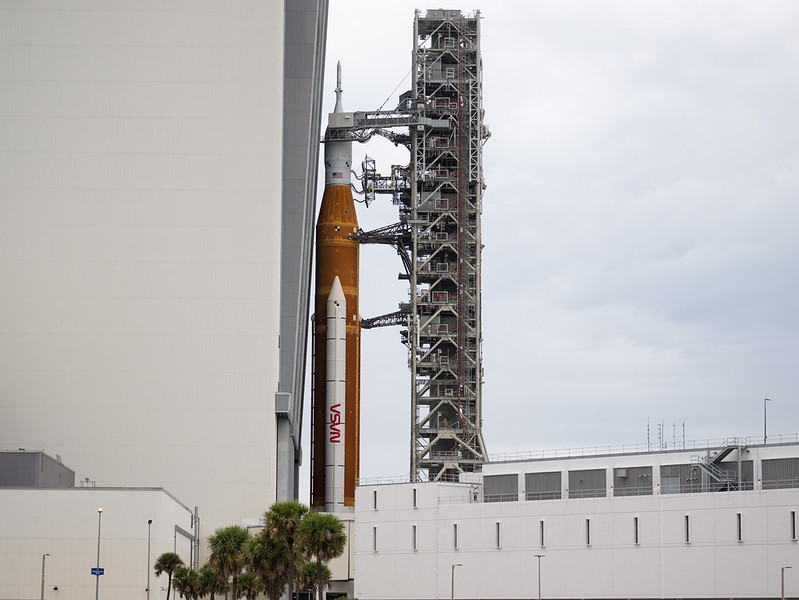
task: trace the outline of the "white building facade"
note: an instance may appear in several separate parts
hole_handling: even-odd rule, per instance
[[[96,591],[100,597],[122,600],[166,599],[168,581],[166,573],[157,578],[151,567],[159,555],[165,552],[177,552],[188,566],[191,557],[192,511],[164,490],[154,488],[122,489],[87,487],[67,489],[7,489],[0,492],[3,509],[0,514],[0,598],[13,600],[39,598],[66,600],[81,600],[94,597]],[[98,562],[104,573],[98,577],[91,574]]]
[[[717,456],[717,450],[682,450],[586,457],[510,461],[485,464],[482,476],[473,483],[413,483],[359,486],[356,499],[356,555],[355,594],[360,600],[449,598],[476,599],[526,599],[541,598],[759,598],[780,597],[782,566],[799,566],[796,522],[799,504],[799,444],[749,446],[737,444],[718,463],[730,476],[723,486],[699,464]],[[785,574],[787,597],[799,596],[799,572]]]
[[[101,486],[163,487],[200,513],[202,541],[218,526],[259,518],[274,500],[296,497],[310,268],[327,10],[327,1],[239,0],[43,1],[11,0],[0,4],[0,305],[0,450],[39,449],[62,456],[78,476]]]

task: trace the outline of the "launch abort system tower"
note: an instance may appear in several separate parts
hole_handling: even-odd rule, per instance
[[[489,134],[483,123],[479,12],[467,16],[458,10],[427,10],[423,17],[418,10],[414,18],[413,81],[411,100],[421,115],[451,122],[447,131],[421,124],[410,128],[412,161],[410,203],[400,206],[401,220],[407,219],[410,232],[410,315],[407,339],[412,380],[411,476],[417,479],[458,480],[461,473],[474,471],[487,459],[481,428],[481,392],[483,372],[481,350],[481,205],[484,186],[482,171],[482,146]]]

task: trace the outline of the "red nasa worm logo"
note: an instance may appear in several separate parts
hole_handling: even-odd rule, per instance
[[[340,439],[341,433],[339,427],[341,420],[340,410],[338,410],[339,404],[331,405],[330,414],[330,443],[340,443]]]

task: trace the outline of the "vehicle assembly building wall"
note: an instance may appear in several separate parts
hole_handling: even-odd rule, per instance
[[[509,492],[504,496],[485,497],[479,484],[430,482],[360,486],[356,493],[356,596],[364,600],[450,597],[455,579],[454,598],[521,599],[537,597],[539,580],[535,555],[541,555],[541,597],[556,599],[583,598],[753,598],[780,597],[781,567],[795,563],[797,548],[797,514],[799,510],[799,476],[791,461],[799,452],[797,444],[753,448],[749,454],[756,476],[774,471],[773,478],[721,491],[671,488],[667,494],[650,484],[649,493],[631,494],[628,486],[619,494],[606,487],[601,494],[565,494],[559,499],[550,494],[524,494],[521,487],[508,491],[508,479],[497,479],[495,489]],[[509,462],[483,465],[495,477],[511,474],[520,486],[533,479],[523,475],[561,473],[601,471],[611,483],[614,475],[658,473],[661,467],[690,461],[690,452],[667,452],[608,457]],[[797,597],[799,578],[786,571],[786,597]]]
[[[187,503],[199,505],[204,537],[217,526],[260,516],[276,497],[276,429],[275,394],[278,390],[281,284],[285,13],[283,2],[213,1],[110,3],[103,0],[76,0],[67,4],[46,0],[37,3],[7,2],[0,7],[0,129],[0,260],[0,449],[35,448],[62,455],[81,480],[87,477],[101,486],[163,486]],[[314,22],[310,28],[295,28],[293,42],[320,35]],[[315,93],[310,85],[291,96],[307,100]],[[302,180],[316,165],[305,165],[295,179]],[[303,145],[315,137],[312,129],[304,131]],[[299,304],[296,318],[307,320]]]
[[[317,194],[317,178],[327,24],[328,0],[312,0],[301,2],[285,0],[285,51],[284,66],[282,232],[281,242],[280,357],[279,390],[276,398],[278,451],[277,500],[299,497],[299,467],[303,456],[300,446],[306,370],[312,248]]]

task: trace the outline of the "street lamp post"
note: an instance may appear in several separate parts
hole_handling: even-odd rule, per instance
[[[95,573],[96,579],[96,600],[100,599],[99,598],[99,582],[100,570],[99,572],[100,564],[100,545],[101,523],[101,519],[103,508],[99,506],[97,510],[98,514],[98,527],[97,550],[97,561],[96,566],[97,568]]]
[[[533,555],[538,559],[538,600],[541,600],[541,558],[545,557],[545,555],[541,554],[537,554]]]
[[[765,398],[764,401],[764,446],[767,442],[767,403],[771,401],[770,400],[769,398]]]
[[[41,600],[44,600],[45,577],[45,561],[47,556],[49,556],[49,553],[42,555],[42,566],[41,589],[41,597],[40,595]]]
[[[781,569],[781,600],[785,600],[785,589],[784,574],[786,569],[789,569],[793,567],[789,566],[783,566]]]
[[[148,519],[148,535],[147,558],[147,579],[146,594],[147,600],[149,600],[150,596],[150,573],[151,567],[150,565],[151,555],[150,551],[151,547],[151,531],[152,519]]]
[[[454,600],[454,583],[455,579],[454,578],[455,568],[458,567],[463,566],[463,565],[459,563],[457,564],[452,564],[451,567],[451,600]]]

